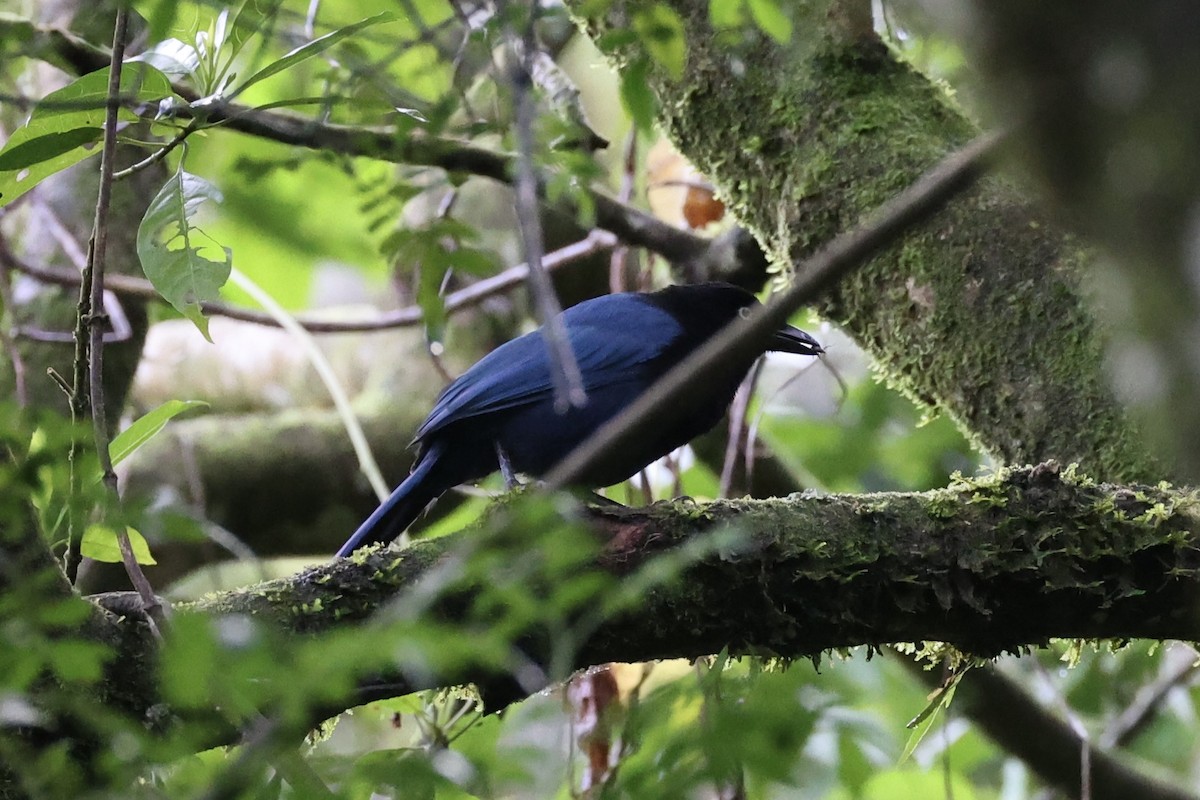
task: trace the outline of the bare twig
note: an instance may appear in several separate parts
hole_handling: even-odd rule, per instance
[[[862,225],[838,237],[796,268],[799,278],[790,289],[747,320],[737,320],[680,363],[625,410],[581,444],[545,478],[546,489],[562,489],[595,460],[643,434],[666,409],[687,391],[697,391],[712,370],[733,353],[761,352],[766,341],[799,308],[816,297],[912,225],[928,217],[956,195],[973,184],[1006,136],[1002,131],[984,134],[946,158],[883,206]]]
[[[511,71],[518,151],[514,189],[518,224],[526,261],[529,268],[529,287],[542,324],[542,335],[548,349],[554,395],[554,408],[557,413],[564,413],[570,408],[581,408],[587,401],[581,370],[572,350],[555,291],[543,263],[543,237],[540,220],[538,179],[533,162],[535,107],[532,91],[532,66],[531,55],[535,48],[533,32],[538,8],[536,3],[530,7],[523,43],[517,45],[515,34],[508,34],[515,40],[511,48],[514,57]]]
[[[508,184],[514,184],[514,157],[449,138],[403,134],[393,126],[357,126],[332,124],[284,110],[259,110],[235,103],[208,102],[203,107],[204,122],[282,143],[351,156],[367,157],[389,162],[440,168],[449,172],[477,175]],[[626,244],[643,247],[679,265],[702,261],[711,251],[712,240],[675,227],[593,188],[585,188],[598,226],[617,235]],[[49,37],[56,54],[83,72],[101,68],[107,61],[106,54],[68,33],[51,27],[37,28],[38,34]],[[172,89],[189,104],[201,99],[199,94],[183,84],[173,84]],[[181,117],[199,113],[184,106],[178,110]],[[570,211],[563,200],[559,201],[560,210]]]
[[[93,231],[88,250],[88,260],[80,286],[80,310],[76,333],[77,341],[73,406],[77,413],[90,406],[94,436],[103,481],[113,496],[117,496],[117,479],[109,452],[109,438],[103,384],[103,330],[107,315],[95,313],[103,305],[105,264],[116,145],[116,133],[119,106],[115,101],[119,90],[129,11],[125,5],[119,5],[116,15],[108,89],[109,101],[105,117],[98,196]],[[125,568],[142,601],[148,624],[158,633],[163,625],[163,608],[135,558],[126,528],[116,524],[115,532]]]
[[[746,486],[749,482],[752,443],[750,439],[747,421],[749,406],[762,370],[764,359],[760,358],[743,381],[735,396],[729,412],[729,430],[720,478],[718,498],[728,498],[733,488],[733,479],[740,450],[746,453]]]
[[[618,200],[623,203],[629,203],[632,199],[635,183],[635,176],[637,161],[637,127],[632,125],[625,141],[623,151],[623,168],[621,184],[618,194]],[[609,283],[611,292],[618,293],[626,291],[626,271],[629,260],[629,247],[619,246],[613,252],[610,261]]]
[[[1015,681],[1003,675],[994,666],[972,669],[957,686],[954,700],[955,706],[1001,747],[1025,762],[1038,777],[1073,797],[1078,797],[1080,792],[1079,754],[1084,743],[1067,722],[1038,703]],[[1155,774],[1138,770],[1110,752],[1100,749],[1090,754],[1094,781],[1091,787],[1094,800],[1126,800],[1133,797],[1158,800],[1195,800],[1196,795],[1188,789],[1167,782]],[[936,686],[939,679],[936,673],[925,670],[919,663],[905,656],[897,656],[913,677],[927,686]]]
[[[157,149],[148,157],[124,169],[114,173],[113,180],[121,180],[127,178],[161,161],[188,138],[192,134],[201,128],[198,120],[193,119],[184,127],[169,141]]]
[[[423,321],[423,313],[419,306],[413,305],[384,313],[370,320],[338,321],[297,317],[299,324],[311,333],[361,333],[378,332],[417,325]],[[476,306],[485,300],[515,288],[527,279],[528,265],[519,264],[489,278],[479,281],[449,295],[444,303],[446,313],[453,314]],[[595,229],[587,238],[545,255],[543,265],[551,271],[616,245],[614,234]],[[48,283],[66,286],[78,286],[81,281],[79,274],[70,270],[34,265],[20,259],[0,246],[0,264]],[[204,313],[277,328],[279,322],[264,313],[216,302],[205,302],[200,305]],[[118,274],[106,276],[106,287],[120,294],[155,299],[162,297],[148,280]]]

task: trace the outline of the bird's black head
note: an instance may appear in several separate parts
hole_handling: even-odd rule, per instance
[[[698,339],[708,339],[739,316],[744,316],[760,303],[754,295],[738,286],[721,282],[710,282],[698,284],[671,286],[647,295],[646,299],[673,315],[690,335]],[[786,324],[773,334],[768,345],[768,350],[805,355],[818,355],[825,352],[817,341],[804,331]]]

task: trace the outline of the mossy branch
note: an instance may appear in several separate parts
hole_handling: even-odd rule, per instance
[[[862,267],[823,299],[818,308],[873,354],[886,378],[919,402],[950,413],[977,444],[1007,464],[1034,463],[1053,458],[1109,480],[1157,480],[1163,476],[1109,388],[1102,361],[1103,337],[1086,303],[1078,278],[1092,254],[1006,181],[991,178]],[[729,209],[757,236],[782,279],[835,235],[847,230],[977,133],[946,91],[907,65],[873,35],[846,37],[844,24],[825,15],[823,3],[791,5],[797,18],[792,41],[783,45],[752,29],[733,36],[711,29],[706,1],[671,0],[685,26],[686,66],[678,77],[661,68],[650,69],[651,84],[660,99],[660,116],[679,149],[716,184]],[[602,15],[581,21],[598,41],[619,41],[604,34],[629,28],[638,4],[614,1]],[[618,68],[649,56],[634,41],[606,53]]]
[[[983,657],[1043,644],[1054,637],[1200,639],[1200,493],[1163,487],[1100,485],[1044,464],[924,493],[793,497],[786,500],[722,502],[700,506],[686,502],[660,503],[645,509],[594,510],[588,518],[605,543],[595,565],[616,578],[610,589],[616,592],[640,567],[717,529],[736,531],[735,543],[699,557],[674,579],[654,586],[629,610],[606,619],[578,644],[565,668],[575,669],[606,662],[695,657],[721,651],[792,658],[817,657],[830,649],[936,639]],[[177,611],[209,615],[248,614],[284,632],[306,636],[341,631],[418,592],[428,593],[431,577],[469,548],[479,551],[479,530],[419,543],[404,551],[377,548],[286,578],[177,607]],[[485,671],[438,674],[396,666],[407,678],[389,686],[393,694],[467,682],[495,685],[507,676]],[[488,589],[487,585],[454,585],[424,608],[423,617],[455,625]],[[126,663],[147,663],[156,643],[131,631],[132,620],[120,620]],[[520,646],[534,663],[548,666],[555,643],[547,631],[521,631]],[[138,698],[136,713],[157,701],[152,685],[137,691],[113,691],[112,696]],[[505,552],[498,563],[514,563],[515,555]]]

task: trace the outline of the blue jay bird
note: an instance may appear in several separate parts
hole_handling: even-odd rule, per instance
[[[580,303],[563,312],[563,322],[582,375],[588,402],[561,414],[555,412],[550,357],[541,331],[535,331],[506,343],[484,357],[443,390],[413,441],[421,448],[411,473],[336,553],[341,558],[363,545],[393,540],[413,522],[430,503],[452,487],[484,477],[502,467],[533,476],[542,476],[605,423],[618,415],[657,380],[732,321],[759,303],[751,293],[727,283],[667,287],[657,292],[607,295]],[[593,489],[616,484],[718,424],[754,360],[755,355],[724,364],[704,391],[682,399],[653,434],[589,466],[576,483]],[[783,326],[770,340],[768,350],[815,356],[824,352],[815,339],[793,326]]]

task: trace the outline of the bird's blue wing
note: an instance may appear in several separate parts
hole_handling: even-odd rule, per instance
[[[583,374],[585,390],[589,391],[609,383],[631,379],[631,370],[660,355],[684,331],[669,313],[632,294],[618,294],[603,297],[577,305],[564,312],[564,320],[573,352]],[[416,432],[419,441],[454,421],[544,400],[553,392],[551,366],[543,334],[539,330],[505,343],[475,364],[443,391],[429,416]]]

